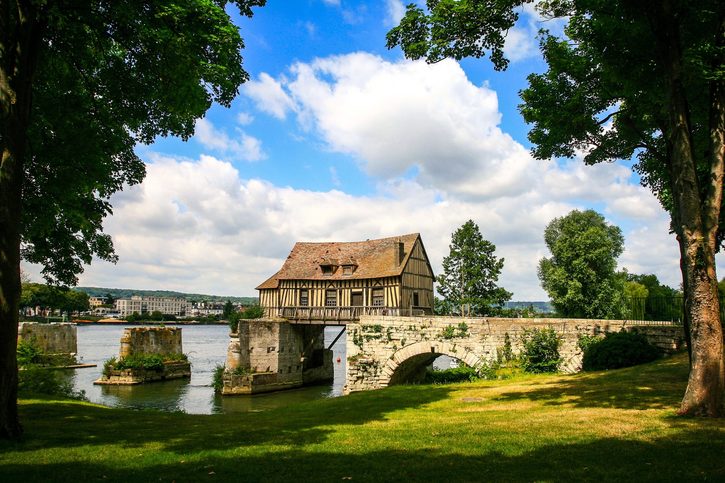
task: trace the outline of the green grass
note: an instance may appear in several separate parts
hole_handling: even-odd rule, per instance
[[[682,418],[674,416],[687,379],[687,356],[678,356],[646,365],[614,371],[573,375],[517,376],[508,380],[429,386],[402,386],[257,413],[207,416],[113,409],[70,401],[23,400],[20,409],[26,437],[21,443],[0,442],[0,481],[178,481],[453,481],[725,481],[725,421]]]

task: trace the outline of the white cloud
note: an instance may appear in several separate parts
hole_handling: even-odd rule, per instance
[[[506,260],[500,283],[515,294],[516,300],[541,300],[546,298],[536,278],[537,261],[546,254],[542,231],[551,219],[565,214],[578,205],[546,199],[546,187],[511,198],[468,200],[457,198],[409,180],[394,180],[381,183],[378,195],[354,196],[336,190],[321,192],[280,187],[261,180],[240,178],[239,173],[231,164],[209,156],[193,161],[151,154],[146,181],[113,198],[114,214],[106,224],[106,231],[113,236],[120,259],[118,265],[95,262],[81,278],[81,284],[112,287],[159,288],[232,295],[255,295],[254,288],[278,269],[295,241],[358,240],[420,231],[435,271],[440,274],[442,258],[447,254],[451,233],[470,218],[478,224],[484,236],[497,245],[497,254]],[[678,286],[677,245],[667,233],[666,216],[661,213],[645,224],[626,232],[627,248],[620,264],[637,273],[655,273],[665,283]]]
[[[281,83],[275,80],[266,73],[262,73],[257,80],[251,80],[243,85],[242,89],[245,94],[254,100],[258,109],[279,119],[285,119],[288,112],[294,108],[294,103],[282,88]]]
[[[293,112],[311,144],[352,156],[377,185],[377,191],[366,196],[348,195],[335,167],[329,168],[330,178],[341,182],[337,189],[323,192],[277,186],[265,180],[243,178],[229,162],[219,159],[235,149],[254,151],[253,141],[233,139],[206,121],[200,123],[199,141],[220,157],[203,156],[196,160],[148,154],[148,175],[144,183],[113,196],[114,213],[105,228],[114,238],[120,259],[118,266],[95,263],[80,280],[87,285],[177,289],[186,291],[236,295],[255,295],[253,288],[277,271],[295,241],[358,240],[420,231],[435,271],[440,273],[442,258],[447,254],[451,233],[467,220],[472,218],[506,261],[500,282],[519,300],[545,300],[536,275],[538,260],[547,255],[542,232],[551,219],[573,210],[594,206],[623,228],[627,246],[620,265],[635,273],[655,273],[665,284],[679,285],[677,244],[668,231],[667,218],[650,192],[634,183],[630,169],[618,164],[585,166],[580,159],[561,163],[534,161],[522,146],[501,130],[497,94],[487,87],[473,85],[455,62],[443,62],[433,66],[415,62],[390,63],[369,54],[353,54],[294,64],[287,77],[260,76],[257,87],[268,86],[247,92],[259,105],[260,109],[281,119]],[[722,254],[718,259],[721,278],[725,272]],[[279,101],[265,104],[267,98]]]
[[[326,5],[333,6],[339,6],[340,4],[340,0],[322,0]]]
[[[386,17],[385,21],[386,25],[391,26],[397,26],[405,14],[406,8],[402,0],[386,0],[385,3]]]
[[[536,39],[537,31],[536,26],[531,23],[515,26],[509,30],[506,36],[504,47],[505,56],[512,62],[519,62],[539,55],[539,47]]]
[[[434,65],[418,62],[391,63],[368,53],[356,53],[295,64],[291,69],[291,78],[282,77],[277,81],[294,101],[301,125],[320,134],[331,150],[353,155],[372,176],[392,179],[415,167],[422,184],[465,196],[489,198],[517,193],[535,180],[536,164],[525,149],[499,128],[500,117],[496,93],[487,87],[472,85],[456,61],[444,61]]]
[[[241,112],[237,113],[237,122],[241,125],[245,126],[250,124],[254,121],[254,117],[250,114],[245,112]]]
[[[200,119],[196,121],[194,139],[206,148],[221,154],[227,154],[246,161],[258,161],[266,157],[262,149],[262,144],[260,140],[247,134],[240,130],[237,133],[238,138],[232,138],[225,132],[216,128],[211,122],[205,119]]]

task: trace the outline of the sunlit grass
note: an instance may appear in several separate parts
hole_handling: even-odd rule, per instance
[[[259,413],[205,416],[111,409],[76,402],[31,400],[21,402],[21,413],[27,434],[22,443],[0,443],[0,481],[335,481],[350,479],[360,481],[652,481],[725,480],[725,421],[719,420],[685,419],[674,416],[687,379],[687,356],[678,356],[652,364],[615,371],[574,375],[516,376],[512,379],[441,386],[401,386],[329,400],[316,401]]]

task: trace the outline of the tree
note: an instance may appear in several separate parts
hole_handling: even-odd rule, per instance
[[[478,227],[473,221],[469,220],[452,234],[450,253],[443,261],[443,273],[437,278],[438,292],[444,297],[447,308],[459,307],[461,315],[467,312],[477,315],[483,315],[494,306],[502,305],[511,298],[511,293],[496,285],[500,273],[504,264],[504,258],[498,259],[494,254],[496,246],[483,238]],[[469,310],[465,310],[465,306],[470,306]]]
[[[222,318],[226,320],[229,320],[230,316],[235,312],[235,309],[233,303],[229,300],[227,300],[223,308]]]
[[[96,0],[44,2],[33,0],[1,0],[0,5],[0,245],[0,437],[16,437],[22,432],[17,416],[17,368],[15,352],[20,286],[20,256],[44,266],[43,275],[50,282],[73,285],[83,266],[95,256],[105,260],[116,261],[111,238],[102,231],[102,219],[111,212],[110,195],[126,186],[138,183],[144,178],[144,165],[133,150],[137,143],[151,143],[157,136],[176,135],[187,138],[193,133],[194,123],[215,102],[228,106],[238,92],[238,86],[249,77],[241,66],[243,41],[225,10],[226,0],[139,2]],[[242,15],[252,16],[251,6],[262,6],[266,0],[236,0]]]
[[[686,332],[689,336],[692,356],[688,383],[679,412],[683,414],[718,416],[725,414],[725,365],[714,256],[725,240],[723,193],[725,161],[725,3],[718,0],[647,0],[636,2],[621,0],[544,0],[536,8],[547,18],[560,18],[567,24],[562,37],[542,31],[541,48],[549,71],[529,76],[529,87],[522,92],[521,114],[532,127],[528,137],[534,143],[533,154],[541,160],[557,156],[571,157],[582,150],[587,164],[633,158],[644,185],[650,188],[670,215],[681,256]],[[518,19],[517,9],[530,1],[512,0],[429,0],[427,13],[412,3],[400,24],[388,33],[388,46],[401,45],[408,58],[426,58],[430,63],[446,58],[482,57],[488,53],[497,71],[508,66],[503,51],[505,36]]]
[[[574,210],[567,215],[552,220],[545,229],[544,240],[552,256],[540,260],[538,274],[543,287],[547,292],[557,313],[566,317],[615,319],[622,317],[623,301],[623,278],[616,272],[617,258],[623,251],[624,240],[620,228],[608,224],[601,215],[592,210],[582,211]]]
[[[631,282],[635,282],[644,286],[647,291],[647,296],[644,309],[644,315],[646,320],[682,320],[682,294],[673,288],[666,285],[661,284],[656,275],[652,274],[641,275],[637,274],[627,274],[627,280]]]
[[[644,320],[646,303],[649,293],[647,287],[637,282],[631,281],[626,281],[624,284],[625,310],[626,308],[625,316],[631,319],[640,320]]]

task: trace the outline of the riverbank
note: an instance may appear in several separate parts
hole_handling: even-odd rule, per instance
[[[560,376],[523,376],[512,380],[441,386],[403,386],[243,415],[196,415],[115,409],[70,401],[24,400],[19,407],[26,434],[23,443],[0,443],[0,473],[3,481],[339,481],[343,480],[366,481],[693,481],[725,479],[725,420],[681,419],[674,414],[687,380],[686,354],[648,365],[616,371]]]

